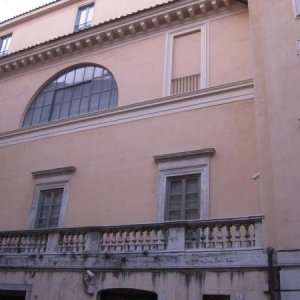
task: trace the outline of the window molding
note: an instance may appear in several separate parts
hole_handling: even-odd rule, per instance
[[[12,33],[8,34],[7,34],[0,37],[0,57],[4,56],[9,54],[8,50],[11,42],[12,34]]]
[[[69,192],[70,188],[69,185],[72,174],[77,170],[74,166],[60,168],[31,172],[34,179],[35,186],[33,194],[32,204],[29,217],[28,229],[34,229],[35,227],[39,203],[39,198],[41,191],[54,189],[63,188],[63,192],[61,205],[58,224],[58,227],[62,227],[63,225],[69,198]]]
[[[207,23],[206,22],[191,26],[189,25],[173,31],[167,32],[165,51],[164,81],[163,84],[163,96],[170,96],[171,94],[172,71],[173,67],[172,65],[174,48],[174,38],[182,35],[199,31],[201,32],[200,45],[200,61],[201,63],[199,71],[200,75],[200,89],[207,88],[208,86],[208,53],[207,49],[208,41]]]
[[[28,284],[10,284],[0,283],[0,290],[15,291],[25,292],[26,293],[25,300],[30,300],[31,297],[32,285]]]
[[[154,160],[158,165],[157,190],[157,203],[156,208],[157,218],[156,216],[157,222],[164,222],[165,220],[166,199],[167,187],[167,179],[170,177],[197,174],[201,174],[200,195],[200,219],[207,219],[209,216],[209,168],[210,158],[215,152],[215,148],[208,148],[199,150],[167,154],[154,156]]]
[[[82,31],[83,30],[91,27],[92,25],[92,20],[94,12],[94,8],[95,4],[96,3],[92,2],[79,7],[78,7],[77,11],[76,20],[75,18],[74,32]],[[85,10],[87,11],[86,22],[82,23],[81,24],[80,19],[82,14]],[[88,21],[88,16],[90,8],[92,10],[91,15],[90,21]]]

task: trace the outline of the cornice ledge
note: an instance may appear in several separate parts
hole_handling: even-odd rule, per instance
[[[210,12],[214,13],[222,9],[227,9],[234,4],[239,5],[236,0],[186,0],[184,1],[172,2],[164,7],[156,7],[149,9],[100,24],[93,27],[77,33],[72,33],[31,47],[11,54],[0,59],[0,77],[8,73],[30,66],[49,61],[62,56],[93,48],[107,46],[116,41],[122,41],[128,38],[147,33],[152,32],[191,20],[204,16]]]
[[[212,156],[215,154],[216,150],[213,148],[204,148],[206,149],[195,150],[182,152],[172,153],[160,155],[153,156],[155,162],[160,163],[166,161],[172,161],[176,160],[189,159],[197,157],[203,157]]]
[[[45,130],[53,129],[74,124],[92,121],[100,118],[111,117],[145,109],[157,107],[175,103],[179,103],[193,100],[198,98],[200,99],[215,95],[234,92],[241,90],[246,90],[251,89],[249,96],[254,96],[253,88],[254,88],[253,78],[245,80],[213,87],[203,89],[188,93],[177,95],[148,100],[141,102],[123,106],[100,112],[97,112],[85,115],[81,115],[62,120],[55,121],[44,124],[37,125],[25,128],[21,128],[14,130],[0,133],[0,141],[9,138],[21,136],[25,134],[31,134],[41,132]]]
[[[35,178],[38,178],[48,176],[53,176],[65,174],[71,174],[75,172],[76,171],[76,167],[72,166],[70,166],[66,167],[59,168],[44,170],[36,171],[32,172],[32,176]]]

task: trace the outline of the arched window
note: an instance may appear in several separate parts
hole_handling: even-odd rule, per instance
[[[57,76],[43,88],[39,94],[35,98],[31,104],[25,116],[23,123],[23,127],[45,123],[52,121],[93,112],[105,110],[117,106],[118,98],[118,88],[114,76],[106,69],[102,67],[91,65],[86,65],[71,69]]]

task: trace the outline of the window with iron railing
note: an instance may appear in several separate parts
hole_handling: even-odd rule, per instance
[[[79,8],[77,14],[74,30],[75,32],[83,30],[88,28],[91,27],[94,8],[94,3],[87,5]]]
[[[4,56],[8,54],[8,50],[10,45],[12,34],[8,34],[10,35],[7,35],[0,37],[0,57],[3,56]]]

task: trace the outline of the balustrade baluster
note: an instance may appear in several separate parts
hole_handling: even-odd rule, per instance
[[[207,248],[214,248],[214,239],[213,232],[215,225],[209,225],[208,228],[208,239]]]
[[[226,229],[227,233],[226,238],[227,239],[226,243],[226,247],[228,248],[232,248],[232,238],[231,229],[231,225],[226,225]]]
[[[152,242],[151,246],[151,250],[157,250],[158,248],[158,231],[157,229],[153,229]]]
[[[138,250],[142,251],[144,248],[144,232],[141,230],[139,230],[139,234],[138,241],[137,250]]]
[[[137,246],[136,244],[137,242],[137,236],[136,238],[137,231],[135,228],[132,232],[131,242],[130,245],[130,249],[131,251],[135,251]]]
[[[250,237],[249,226],[250,226],[249,224],[245,224],[244,226],[245,230],[244,241],[244,245],[242,246],[247,247],[251,247],[251,242]]]
[[[130,249],[130,231],[129,229],[125,231],[125,236],[124,240],[125,244],[123,248],[124,248],[125,251],[129,251]]]
[[[151,239],[150,234],[151,234],[151,230],[147,230],[146,228],[145,233],[144,247],[143,250],[147,250],[146,251],[150,250]]]
[[[218,224],[217,227],[217,237],[216,248],[223,248],[223,243],[224,245],[223,238],[222,230],[223,228],[223,224]]]
[[[241,237],[240,228],[240,224],[236,224],[235,227],[235,243],[234,243],[236,248],[240,248],[242,246]]]
[[[206,248],[206,238],[205,231],[205,227],[201,226],[200,229],[200,248]]]

